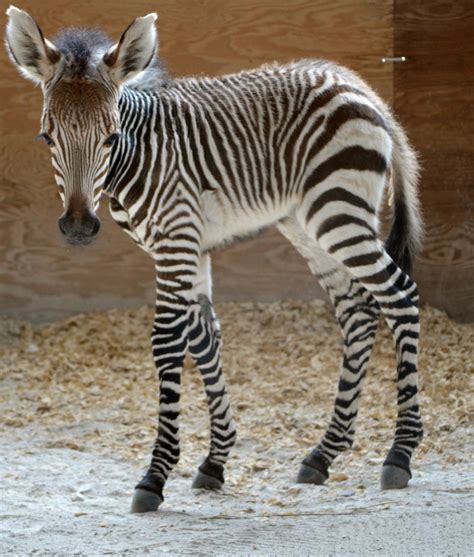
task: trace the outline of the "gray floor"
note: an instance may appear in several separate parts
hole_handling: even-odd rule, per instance
[[[294,506],[271,505],[272,498],[266,498],[267,503],[260,505],[229,488],[222,495],[190,490],[190,478],[176,475],[167,486],[165,504],[159,512],[146,515],[132,515],[128,513],[133,482],[139,475],[137,468],[130,463],[90,453],[63,448],[45,448],[42,439],[17,434],[2,437],[0,475],[0,553],[7,555],[191,555],[195,556],[248,555],[431,555],[472,555],[474,502],[472,474],[466,465],[454,465],[447,471],[439,463],[426,461],[418,468],[417,478],[407,490],[395,492],[380,492],[374,483],[377,473],[375,469],[368,479],[369,487],[362,492],[355,487],[360,480],[347,480],[341,486],[288,488],[288,494],[298,493]],[[286,488],[277,477],[272,488],[281,495]]]

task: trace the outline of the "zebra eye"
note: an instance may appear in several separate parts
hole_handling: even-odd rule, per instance
[[[119,133],[113,133],[105,140],[104,145],[109,147],[111,146],[119,139],[120,135]]]
[[[53,143],[53,141],[51,137],[46,133],[41,133],[35,138],[38,140],[44,140],[48,145],[52,145]]]

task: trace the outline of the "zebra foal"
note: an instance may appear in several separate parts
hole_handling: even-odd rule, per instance
[[[156,272],[156,310],[151,338],[160,387],[158,432],[148,472],[136,488],[132,508],[135,513],[156,510],[163,499],[163,485],[179,457],[180,380],[185,355],[189,351],[201,372],[209,405],[211,434],[209,453],[194,479],[194,487],[219,488],[224,480],[224,467],[236,437],[220,359],[221,336],[212,301],[210,251],[273,224],[297,248],[332,300],[345,343],[337,395],[329,427],[313,451],[302,462],[297,481],[318,484],[325,482],[333,459],[352,445],[362,384],[381,312],[393,334],[397,357],[398,416],[394,440],[382,469],[382,488],[404,488],[410,479],[410,459],[422,436],[417,383],[417,352],[419,329],[417,286],[408,275],[411,258],[420,246],[421,222],[417,197],[418,169],[415,154],[389,109],[359,77],[347,69],[325,61],[305,60],[285,65],[271,65],[218,78],[170,79],[157,60],[156,14],[134,19],[115,45],[99,30],[66,29],[50,42],[30,15],[16,7],[9,7],[6,40],[8,52],[23,74],[41,86],[44,100],[40,134],[49,145],[64,212],[57,223],[70,244],[88,244],[101,227],[96,213],[102,193],[109,197],[112,217],[153,259]],[[377,234],[384,189],[392,185],[395,209],[391,231],[384,246]]]

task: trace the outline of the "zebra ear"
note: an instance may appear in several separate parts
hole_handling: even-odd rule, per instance
[[[28,13],[11,5],[7,10],[8,21],[6,31],[6,46],[11,59],[25,77],[33,80],[34,82],[42,84],[48,81],[52,77],[61,58],[61,53],[51,42],[44,38],[42,31],[36,22]]]
[[[110,49],[103,57],[103,63],[107,72],[110,77],[117,85],[121,85],[130,80],[136,77],[149,66],[156,54],[158,43],[155,23],[158,17],[157,13],[151,13],[143,17],[136,18],[126,29],[122,35],[119,42]]]

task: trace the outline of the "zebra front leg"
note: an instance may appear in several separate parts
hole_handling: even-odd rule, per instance
[[[224,467],[236,439],[236,432],[222,370],[220,353],[221,347],[220,327],[211,302],[211,287],[210,259],[208,255],[204,255],[202,259],[195,290],[196,300],[191,304],[189,326],[189,350],[202,376],[209,407],[210,417],[210,447],[209,454],[199,468],[193,482],[192,488],[219,489],[224,482]]]
[[[183,218],[168,234],[163,233],[155,242],[153,255],[156,269],[157,295],[155,318],[151,337],[154,359],[158,374],[160,392],[159,397],[159,416],[157,436],[153,449],[151,463],[146,474],[136,487],[132,505],[132,512],[140,512],[155,511],[163,500],[163,488],[169,474],[179,459],[179,426],[181,378],[185,356],[188,348],[189,316],[189,300],[194,287],[199,260],[199,237],[193,238],[189,233],[185,235],[182,230],[187,230],[188,220]],[[176,203],[176,211],[181,215],[185,214],[187,207]]]
[[[178,461],[180,452],[179,441],[179,417],[180,409],[179,405],[181,385],[181,375],[188,342],[187,335],[188,308],[185,301],[181,301],[182,307],[157,304],[155,319],[151,336],[153,355],[158,374],[160,392],[159,397],[159,418],[157,436],[153,449],[151,463],[147,472],[142,480],[136,485],[131,511],[137,513],[156,511],[163,500],[163,488],[169,474]]]
[[[344,341],[344,350],[337,395],[330,424],[318,445],[305,459],[301,465],[297,479],[297,483],[323,484],[329,475],[328,470],[334,459],[342,452],[352,447],[354,438],[356,421],[362,388],[367,366],[374,342],[380,311],[377,303],[362,285],[354,279],[342,268],[338,268],[320,278],[320,283],[328,293],[333,303]]]

